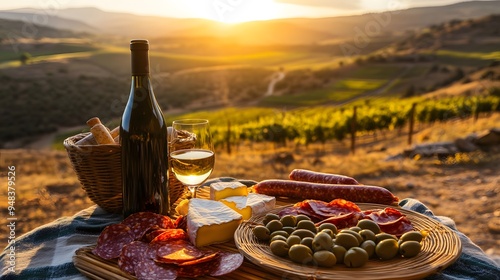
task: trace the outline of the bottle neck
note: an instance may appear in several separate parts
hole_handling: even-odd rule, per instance
[[[132,76],[149,76],[150,71],[149,62],[149,58],[148,49],[144,50],[140,49],[142,50],[133,50],[131,53],[131,64]]]

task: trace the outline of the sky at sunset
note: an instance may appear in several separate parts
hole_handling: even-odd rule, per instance
[[[403,9],[414,7],[446,5],[461,2],[456,0],[333,0],[51,0],[17,0],[15,1],[1,1],[0,10],[23,8],[37,8],[53,14],[57,15],[57,9],[76,7],[95,7],[105,11],[124,12],[145,15],[153,15],[169,17],[196,18],[205,18],[229,23],[292,17],[324,17],[355,14],[388,10]]]

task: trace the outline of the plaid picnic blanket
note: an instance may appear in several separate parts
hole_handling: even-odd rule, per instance
[[[8,246],[0,255],[1,273],[0,279],[86,279],[74,266],[72,260],[76,250],[82,247],[95,244],[100,233],[106,226],[122,221],[121,215],[108,213],[97,206],[93,206],[70,217],[63,217],[33,230],[21,236],[15,240],[15,259],[12,259],[11,251]],[[399,202],[401,207],[418,212],[437,220],[449,227],[458,233],[463,247],[461,256],[456,262],[441,272],[426,279],[440,280],[475,279],[488,280],[500,279],[500,265],[488,256],[464,234],[458,231],[453,220],[447,217],[435,216],[429,208],[417,200],[409,198]]]

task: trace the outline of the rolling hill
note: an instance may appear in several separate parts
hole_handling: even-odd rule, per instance
[[[82,31],[131,37],[203,37],[223,37],[250,44],[305,44],[320,43],[334,39],[353,39],[359,30],[365,32],[369,25],[378,24],[381,32],[374,37],[388,33],[393,34],[402,34],[408,30],[412,30],[457,19],[475,18],[500,12],[500,1],[471,1],[446,6],[414,8],[383,13],[313,19],[305,18],[296,18],[259,21],[230,25],[226,25],[216,22],[200,19],[187,19],[167,18],[155,16],[144,16],[122,13],[106,12],[93,8],[75,8],[56,10],[53,16],[39,17],[48,14],[43,11],[32,9],[20,9],[0,12],[0,18],[4,18],[22,20],[43,18],[44,22],[38,23],[58,28],[62,27]],[[273,30],[274,35],[267,35],[268,30]],[[305,38],[301,42],[298,38]]]

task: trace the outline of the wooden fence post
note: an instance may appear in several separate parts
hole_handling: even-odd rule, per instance
[[[357,126],[357,106],[354,106],[353,109],[353,114],[351,122],[351,153],[354,154],[355,154],[355,142]]]
[[[410,114],[409,119],[410,117],[409,124],[409,128],[408,141],[408,145],[412,145],[412,138],[414,130],[415,113],[416,107],[417,104],[413,102],[412,107],[410,111]]]
[[[231,154],[231,125],[230,120],[228,120],[227,131],[226,139],[227,147],[227,153],[230,154]]]

